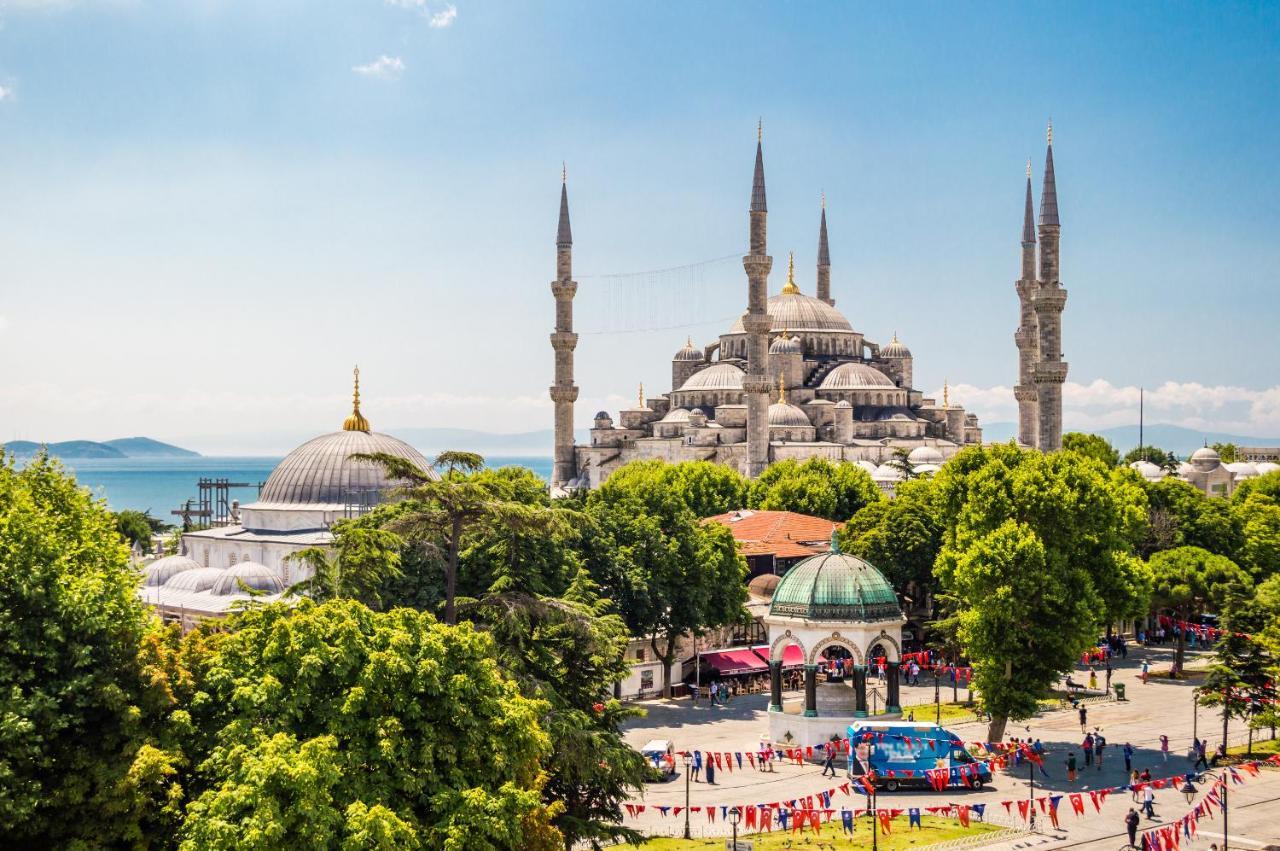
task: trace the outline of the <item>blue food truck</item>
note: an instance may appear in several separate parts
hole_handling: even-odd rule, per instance
[[[847,728],[850,739],[849,773],[850,777],[872,774],[876,788],[892,792],[902,788],[934,788],[927,771],[947,770],[947,785],[958,785],[979,788],[992,779],[989,767],[967,751],[960,738],[937,724],[912,722],[860,722]]]

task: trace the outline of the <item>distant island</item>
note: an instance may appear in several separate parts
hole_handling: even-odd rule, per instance
[[[129,437],[100,442],[84,440],[65,441],[43,444],[31,441],[12,441],[3,445],[3,450],[20,458],[30,458],[46,448],[49,454],[63,460],[81,460],[104,459],[201,457],[199,453],[145,437]]]

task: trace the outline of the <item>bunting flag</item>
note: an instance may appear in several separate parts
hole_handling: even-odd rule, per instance
[[[1101,809],[1101,805],[1098,793],[1094,791],[1090,791],[1089,794],[1092,803],[1093,803],[1096,812],[1100,813]]]
[[[970,806],[958,805],[957,808],[959,821],[962,827],[969,827],[970,822],[969,817]]]
[[[761,810],[760,815],[760,820],[761,826],[765,831],[772,832],[772,809],[766,808]]]
[[[1026,800],[1018,800],[1017,804],[1019,815],[1022,820],[1027,821],[1030,808],[1030,802]]]
[[[976,804],[969,807],[973,812],[977,814],[979,820],[983,820],[984,816],[986,804]]]
[[[753,830],[756,828],[757,816],[757,807],[746,807],[745,818],[745,825],[748,830]]]
[[[841,814],[842,827],[845,833],[854,834],[854,814],[850,810],[842,809]]]
[[[879,821],[882,835],[887,835],[891,834],[891,816],[889,812],[884,810],[878,810],[877,814]]]
[[[908,828],[916,827],[922,829],[921,813],[919,808],[908,808]]]
[[[1078,793],[1072,793],[1068,798],[1071,804],[1073,811],[1076,815],[1084,815],[1084,808],[1082,795]]]

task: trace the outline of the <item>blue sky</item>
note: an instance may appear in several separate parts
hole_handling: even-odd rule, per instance
[[[775,292],[794,249],[801,286],[812,293],[819,192],[827,193],[837,306],[874,341],[898,333],[915,353],[917,384],[931,393],[950,380],[956,398],[990,421],[1010,419],[1023,166],[1032,157],[1038,199],[1046,118],[1053,116],[1063,236],[1068,427],[1101,427],[1135,419],[1137,385],[1147,386],[1149,419],[1268,436],[1280,435],[1279,181],[1274,160],[1280,120],[1280,6],[1269,4],[897,4],[336,2],[0,0],[0,361],[0,440],[151,435],[214,451],[279,449],[342,421],[352,363],[361,364],[367,411],[376,428],[446,425],[514,432],[549,427],[552,247],[561,160],[568,162],[581,330],[628,329],[628,334],[585,334],[578,350],[579,419],[669,386],[669,357],[688,335],[706,343],[743,307],[746,280],[734,259],[675,274],[613,280],[592,275],[676,267],[743,251],[756,119],[763,116]]]

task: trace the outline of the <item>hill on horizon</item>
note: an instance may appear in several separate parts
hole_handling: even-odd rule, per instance
[[[18,457],[30,457],[39,453],[42,448],[47,448],[50,455],[65,460],[199,457],[200,453],[145,437],[136,436],[100,442],[85,440],[62,441],[44,444],[32,441],[12,441],[3,445],[4,450]]]
[[[1144,428],[1143,443],[1172,452],[1180,457],[1185,457],[1207,443],[1232,443],[1242,446],[1280,446],[1280,437],[1260,437],[1210,431],[1201,431],[1171,424],[1147,424]],[[1127,425],[1100,429],[1067,429],[1067,431],[1079,431],[1095,434],[1107,439],[1122,455],[1139,445],[1139,429],[1137,425]],[[991,442],[1003,442],[1013,438],[1016,433],[1016,422],[998,422],[983,425],[984,440]]]

